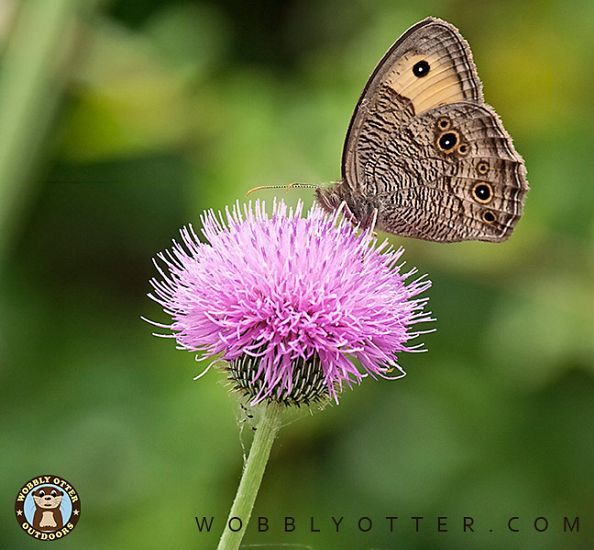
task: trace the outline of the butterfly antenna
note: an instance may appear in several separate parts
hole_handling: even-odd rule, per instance
[[[273,189],[283,189],[286,191],[297,188],[316,188],[320,186],[316,185],[317,184],[300,183],[296,182],[294,183],[290,183],[286,185],[270,185],[260,186],[254,187],[247,191],[246,196],[251,194],[262,190]]]

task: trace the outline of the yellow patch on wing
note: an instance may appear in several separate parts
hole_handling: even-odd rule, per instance
[[[448,55],[440,55],[436,53],[425,55],[405,55],[389,70],[384,83],[400,95],[411,100],[416,115],[441,105],[463,101],[465,97],[463,84],[465,75],[458,76],[454,59]],[[419,61],[426,61],[429,65],[429,72],[424,76],[418,77],[413,74],[413,68]]]

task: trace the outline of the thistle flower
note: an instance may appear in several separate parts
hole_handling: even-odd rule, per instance
[[[371,230],[359,231],[337,213],[328,215],[315,205],[304,218],[302,203],[290,210],[283,201],[274,202],[271,215],[267,215],[264,202],[227,208],[225,214],[208,211],[201,216],[202,232],[207,242],[201,242],[191,226],[181,229],[181,243],[175,241],[171,249],[159,254],[155,262],[162,279],[151,279],[153,291],[149,296],[161,305],[172,320],[171,325],[158,325],[171,331],[167,336],[177,339],[178,348],[201,353],[201,360],[224,359],[233,386],[248,396],[254,404],[265,400],[297,405],[330,398],[337,401],[341,391],[367,376],[392,378],[392,370],[400,377],[405,374],[397,362],[397,353],[420,348],[407,343],[419,333],[410,331],[413,324],[432,320],[425,308],[427,299],[413,299],[432,284],[423,277],[411,282],[414,269],[402,274],[399,261],[404,249],[394,250],[387,241],[379,243]]]

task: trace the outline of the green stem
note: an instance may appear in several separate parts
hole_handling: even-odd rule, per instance
[[[32,187],[31,173],[41,151],[68,76],[68,62],[76,48],[81,16],[86,15],[98,4],[98,0],[30,0],[21,4],[10,40],[3,54],[0,75],[0,257],[8,246],[12,233],[15,229]]]
[[[281,405],[271,404],[263,408],[241,479],[230,513],[218,546],[218,550],[234,550],[238,549],[246,530],[263,476],[273,442],[281,425]],[[236,530],[239,526],[239,521],[231,519],[240,517],[242,526],[236,531],[232,531],[229,527],[229,523]]]

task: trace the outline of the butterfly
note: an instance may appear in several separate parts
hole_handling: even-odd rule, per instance
[[[374,224],[377,229],[397,235],[441,242],[472,240],[499,242],[508,238],[522,214],[525,196],[528,190],[525,165],[494,109],[485,103],[481,84],[469,45],[454,26],[445,21],[430,17],[416,24],[403,34],[382,58],[366,85],[352,117],[345,141],[342,158],[342,180],[328,187],[316,187],[317,202],[330,213],[342,206],[353,221],[363,226]]]

